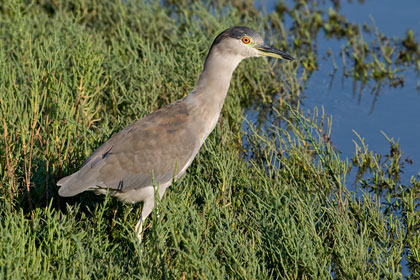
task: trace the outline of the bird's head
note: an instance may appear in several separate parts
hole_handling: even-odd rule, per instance
[[[235,26],[225,30],[216,37],[212,45],[211,49],[212,49],[222,54],[237,55],[241,56],[243,58],[263,56],[269,56],[281,59],[294,60],[294,58],[285,52],[281,50],[277,49],[266,44],[258,33],[252,29],[245,27],[239,26]]]

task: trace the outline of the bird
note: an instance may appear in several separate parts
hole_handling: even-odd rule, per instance
[[[216,126],[229,88],[232,75],[240,62],[244,59],[252,57],[268,56],[291,61],[295,59],[286,52],[265,44],[261,36],[253,29],[242,26],[233,26],[225,30],[215,37],[204,63],[204,67],[193,90],[183,98],[163,107],[136,121],[111,137],[91,154],[84,162],[79,170],[57,182],[60,187],[58,193],[62,197],[71,197],[85,191],[92,191],[97,194],[108,194],[130,204],[144,202],[140,217],[135,227],[137,238],[141,242],[144,222],[154,208],[155,202],[155,192],[162,198],[167,188],[185,173],[206,139]]]

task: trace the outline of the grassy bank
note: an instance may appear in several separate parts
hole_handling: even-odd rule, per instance
[[[307,50],[289,42],[288,33],[273,16],[273,27],[262,25],[266,20],[254,9],[227,8],[222,1],[220,7],[209,7],[199,3],[154,5],[139,1],[117,1],[105,4],[94,1],[33,1],[7,0],[0,4],[0,185],[0,279],[70,279],[74,278],[117,279],[195,279],[232,278],[257,279],[279,278],[290,279],[401,279],[403,273],[414,278],[420,277],[419,201],[420,183],[414,176],[409,186],[398,183],[403,161],[397,144],[390,140],[391,151],[387,158],[373,153],[360,140],[352,163],[341,160],[328,140],[328,122],[316,113],[306,117],[299,111],[300,93],[313,61]],[[56,180],[76,170],[90,153],[111,135],[141,117],[184,96],[193,88],[213,38],[226,27],[238,24],[246,25],[262,32],[284,34],[275,43],[300,59],[292,64],[256,59],[244,61],[235,72],[219,123],[184,177],[173,185],[147,221],[143,243],[139,245],[132,231],[141,211],[141,205],[129,206],[107,197],[98,197],[88,192],[71,199],[58,198]],[[251,125],[246,133],[241,130],[243,123],[243,108],[251,105],[255,107],[269,107],[282,122],[262,131]],[[371,192],[361,197],[347,190],[351,184],[345,179],[351,168],[358,171],[362,189]]]

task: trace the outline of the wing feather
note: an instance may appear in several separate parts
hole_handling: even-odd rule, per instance
[[[195,155],[198,151],[200,143],[191,124],[191,117],[187,105],[181,102],[176,102],[157,111],[134,123],[113,136],[103,144],[85,161],[80,170],[73,174],[60,180],[57,184],[61,187],[58,193],[62,196],[72,196],[89,189],[106,188],[122,192],[132,189],[136,189],[165,183],[180,175],[180,173]]]

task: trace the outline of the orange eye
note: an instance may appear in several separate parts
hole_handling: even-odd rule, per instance
[[[245,36],[243,37],[242,38],[242,42],[245,44],[249,44],[251,40],[250,39],[249,37]]]

